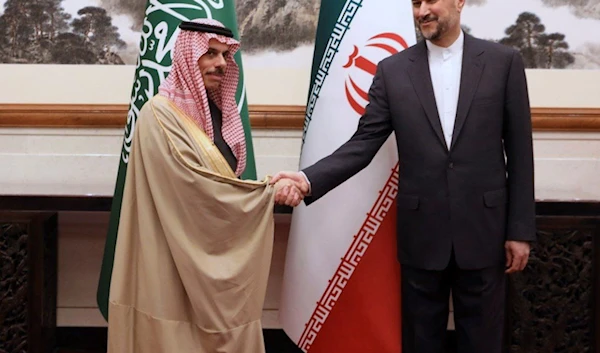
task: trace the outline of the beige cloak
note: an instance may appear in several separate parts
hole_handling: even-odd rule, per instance
[[[264,353],[262,329],[260,322],[272,252],[274,227],[273,216],[274,196],[273,187],[264,182],[238,180],[216,147],[192,120],[167,99],[157,95],[144,105],[136,124],[123,198],[110,291],[109,308],[108,353]]]

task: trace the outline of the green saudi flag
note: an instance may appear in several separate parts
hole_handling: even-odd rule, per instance
[[[138,59],[131,96],[127,122],[115,189],[97,294],[97,300],[99,308],[104,318],[108,320],[108,304],[110,285],[122,198],[128,162],[136,120],[143,105],[158,92],[158,87],[166,77],[171,67],[171,50],[174,45],[180,22],[200,18],[208,18],[218,20],[233,31],[235,38],[239,40],[234,0],[149,0],[146,5],[145,18],[140,43],[140,53]],[[245,92],[245,88],[240,51],[234,57],[240,69],[240,78],[236,96],[247,140],[247,154],[246,167],[242,179],[256,179],[256,173]]]

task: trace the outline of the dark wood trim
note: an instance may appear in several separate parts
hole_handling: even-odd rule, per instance
[[[113,196],[82,196],[60,195],[0,195],[0,210],[7,211],[49,211],[53,212],[64,211],[107,212],[111,211]],[[591,217],[599,217],[600,213],[600,201],[585,200],[579,201],[549,201],[536,200],[536,214],[538,219],[551,218],[559,220],[561,216],[570,217],[576,215],[582,218],[582,221]],[[274,207],[275,213],[286,214],[292,214],[292,207],[277,205]]]
[[[107,327],[57,327],[57,345],[59,353],[95,353],[106,352],[107,346]],[[266,353],[300,353],[302,352],[288,337],[282,329],[263,329],[263,334],[265,343]]]
[[[15,127],[56,128],[60,127],[75,128],[89,127],[96,128],[115,128],[124,127],[127,119],[127,105],[59,104],[0,104],[0,127]],[[596,108],[532,108],[532,123],[535,131],[562,131],[585,132],[600,131],[600,107]],[[285,129],[302,130],[305,116],[305,107],[300,105],[249,105],[250,122],[254,129]]]
[[[97,353],[106,352],[107,333],[107,329],[103,327],[59,327],[57,330],[58,353]],[[283,330],[279,329],[263,329],[266,353],[298,353],[302,352],[287,336]],[[456,336],[454,331],[448,331],[446,341],[446,353],[458,353],[453,349],[456,345]]]
[[[49,195],[0,195],[0,210],[9,211],[49,211],[53,212],[64,211],[105,212],[110,212],[112,206],[113,196],[93,196]],[[600,213],[600,201],[585,200],[579,201],[568,201],[536,200],[536,214],[538,219],[549,218],[558,219],[562,216],[569,217],[576,215],[585,219],[592,217],[599,217]],[[274,207],[275,213],[286,214],[292,214],[292,207],[277,205]]]
[[[545,200],[547,201],[536,200],[536,215],[537,219],[550,218],[557,219],[561,219],[561,217],[571,217],[575,216],[583,218],[596,217],[600,217],[600,201],[596,200],[565,201],[559,201]]]
[[[57,347],[59,352],[106,352],[107,348],[107,327],[57,327],[56,332]]]
[[[592,352],[596,353],[600,352],[600,298],[600,229],[600,225],[597,225],[593,239],[593,258],[594,260],[592,272],[593,280],[592,299],[591,297],[593,317],[592,330],[593,337],[592,338],[593,348]],[[598,212],[596,216],[600,218],[600,212]]]
[[[50,211],[55,212],[66,211],[89,212],[110,212],[112,207],[113,196],[80,196],[58,195],[0,195],[0,211]],[[274,205],[274,213],[279,214],[292,214],[292,208],[284,205]]]
[[[112,196],[74,196],[58,195],[54,196],[50,195],[0,195],[0,210],[9,211],[70,211],[95,212],[110,211],[113,198]]]

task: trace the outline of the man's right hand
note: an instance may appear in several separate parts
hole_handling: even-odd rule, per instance
[[[273,185],[280,181],[287,181],[292,182],[295,188],[286,187],[278,189],[275,196],[275,201],[280,204],[284,204],[290,206],[297,206],[302,199],[310,192],[310,187],[307,180],[303,174],[299,172],[279,172],[270,180],[270,184]]]

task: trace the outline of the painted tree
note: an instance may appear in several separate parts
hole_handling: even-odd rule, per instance
[[[7,49],[9,45],[8,38],[8,33],[7,24],[3,17],[4,16],[0,16],[0,63],[9,61],[8,60],[8,51]]]
[[[68,21],[71,16],[65,12],[61,5],[62,0],[31,0],[28,9],[29,14],[28,21],[34,31],[32,41],[29,48],[30,57],[28,62],[41,63],[46,63],[51,62],[52,58],[51,50],[55,49],[55,38],[61,33],[67,32],[69,28]]]
[[[73,33],[81,36],[84,40],[86,47],[90,50],[96,53],[97,60],[106,57],[108,53],[112,55],[116,55],[116,50],[125,47],[126,43],[120,39],[120,35],[116,26],[112,25],[112,19],[108,14],[104,8],[88,6],[83,8],[78,11],[79,18],[75,18],[71,23],[73,29]]]
[[[43,8],[46,15],[45,21],[43,29],[46,34],[47,32],[48,39],[52,41],[61,33],[69,32],[69,20],[71,19],[71,15],[64,11],[61,5],[62,0],[44,0],[43,3]]]
[[[68,31],[68,21],[71,17],[61,6],[61,0],[7,0],[4,13],[0,18],[0,32],[3,37],[2,49],[3,62],[24,62],[45,63],[51,60],[50,50],[53,46],[53,40],[61,33]]]
[[[538,16],[529,12],[523,12],[518,17],[515,24],[512,25],[505,30],[506,37],[501,39],[500,43],[518,48],[523,58],[526,68],[533,68],[537,67],[538,61],[538,57],[536,48],[538,37],[545,31],[545,27]]]
[[[553,33],[549,34],[545,33],[545,27],[538,16],[529,12],[523,12],[517,18],[516,23],[507,28],[505,32],[507,36],[501,39],[500,43],[514,47],[518,49],[523,57],[526,68],[564,68],[573,63],[575,58],[568,51],[569,46],[565,39],[565,35],[560,33]]]
[[[5,54],[11,62],[27,61],[29,59],[28,50],[33,39],[34,34],[34,30],[29,22],[29,10],[32,0],[6,0],[4,13],[0,18],[0,26],[5,30],[5,35],[6,47],[4,48]]]
[[[97,53],[93,50],[92,46],[88,44],[83,36],[73,33],[60,33],[55,39],[55,44],[51,50],[51,62],[59,64],[95,64],[98,60]]]
[[[565,40],[565,35],[558,33],[552,33],[550,34],[542,34],[538,39],[539,52],[538,67],[550,69],[551,68],[564,68],[573,63],[575,58],[566,50],[570,47]]]

